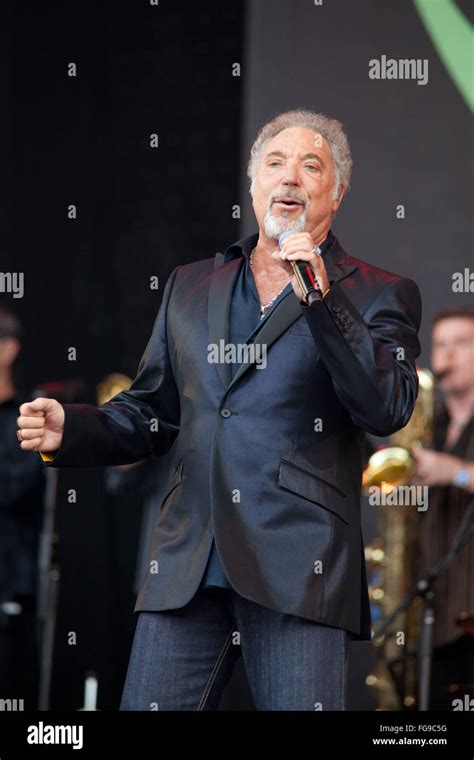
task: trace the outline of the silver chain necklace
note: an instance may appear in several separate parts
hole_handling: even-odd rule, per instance
[[[267,311],[272,306],[275,301],[287,286],[291,279],[281,288],[281,289],[274,297],[271,301],[266,304],[260,303],[260,312],[261,314],[260,319],[264,318]],[[256,248],[254,247],[250,254],[249,259],[250,268],[253,272],[253,263],[254,259],[253,259]]]

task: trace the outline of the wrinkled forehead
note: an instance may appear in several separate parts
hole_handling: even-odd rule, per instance
[[[262,153],[263,157],[274,151],[281,151],[288,155],[292,156],[298,154],[314,153],[318,155],[323,159],[327,161],[332,161],[332,153],[328,142],[321,134],[310,129],[306,128],[295,127],[283,130],[265,144]]]

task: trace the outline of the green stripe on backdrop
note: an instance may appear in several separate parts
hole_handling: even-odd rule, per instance
[[[429,34],[435,48],[462,96],[470,109],[474,111],[473,56],[474,27],[453,0],[412,0]]]

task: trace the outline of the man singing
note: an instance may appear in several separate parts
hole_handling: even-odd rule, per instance
[[[160,515],[156,525],[148,573],[137,600],[138,621],[121,705],[122,710],[215,710],[236,659],[242,655],[257,710],[345,710],[347,659],[350,638],[370,639],[370,619],[360,523],[360,494],[365,431],[382,436],[390,435],[409,421],[417,394],[415,360],[419,353],[420,295],[416,283],[348,256],[330,230],[332,219],[349,187],[352,162],[347,138],[339,122],[304,109],[282,113],[262,127],[252,147],[248,171],[258,232],[229,246],[224,254],[175,268],[165,286],[161,308],[132,386],[99,408],[41,398],[20,407],[18,435],[22,449],[39,451],[49,467],[121,465],[156,456],[164,470]],[[297,260],[309,263],[316,286],[317,300],[306,299],[290,263]],[[241,345],[257,348],[238,363],[231,360]],[[278,247],[278,238],[285,230],[291,232]]]

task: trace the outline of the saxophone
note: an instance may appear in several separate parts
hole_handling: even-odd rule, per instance
[[[100,406],[106,403],[119,393],[130,388],[133,380],[129,377],[120,373],[111,373],[96,385],[97,403]]]
[[[366,547],[365,553],[369,574],[369,593],[374,621],[382,621],[401,602],[415,581],[415,566],[418,514],[415,510],[402,506],[380,507],[378,518],[378,538]],[[377,651],[377,663],[374,671],[366,679],[366,684],[376,691],[378,709],[385,710],[413,709],[416,705],[416,650],[419,625],[419,600],[416,600],[405,613],[401,613],[395,624],[396,631],[387,633],[371,645]],[[431,446],[433,437],[434,397],[435,387],[433,375],[428,369],[418,369],[419,391],[412,416],[407,425],[390,438],[390,445],[375,452],[370,458],[363,475],[363,488],[367,493],[374,485],[388,492],[410,482],[417,465],[411,453],[416,444]]]

